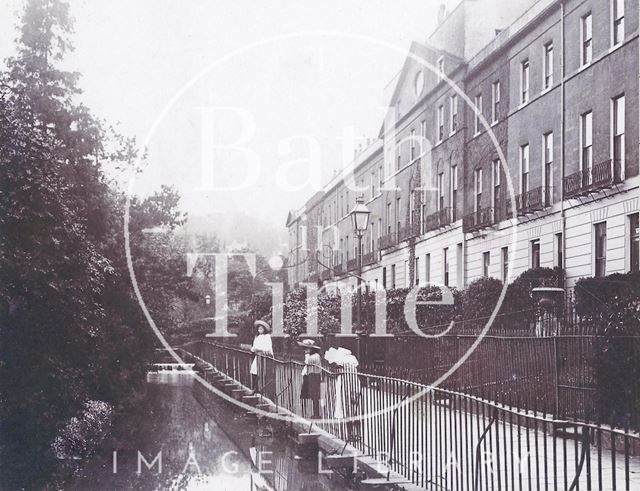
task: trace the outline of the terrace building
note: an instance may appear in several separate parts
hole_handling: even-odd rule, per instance
[[[354,286],[356,279],[346,273],[357,269],[357,243],[348,214],[361,194],[371,212],[369,228],[363,239],[363,277],[370,286],[399,287],[430,283],[462,288],[481,276],[493,276],[505,282],[532,267],[560,267],[565,269],[569,288],[581,277],[639,270],[639,236],[640,182],[638,160],[639,93],[638,0],[523,0],[506,3],[487,0],[463,0],[452,12],[442,18],[436,31],[423,43],[413,42],[396,84],[388,113],[377,139],[355,159],[352,164],[288,218],[290,244],[289,273],[290,285],[317,280],[327,287]]]

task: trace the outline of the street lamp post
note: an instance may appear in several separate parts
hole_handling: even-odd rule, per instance
[[[356,205],[350,214],[352,219],[352,224],[355,232],[358,238],[358,251],[357,266],[358,270],[357,281],[357,302],[356,319],[359,332],[363,332],[363,328],[361,319],[362,297],[361,289],[362,261],[362,237],[368,226],[370,212],[364,203],[363,197],[359,196],[356,201]]]

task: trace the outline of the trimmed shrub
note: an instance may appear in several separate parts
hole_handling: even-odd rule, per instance
[[[636,294],[633,298],[619,297],[611,303],[611,308],[598,319],[604,325],[595,362],[597,389],[596,401],[599,418],[618,427],[638,427],[640,419],[636,411],[640,404],[640,296]]]
[[[601,278],[583,278],[578,281],[575,286],[575,306],[577,315],[581,316],[586,320],[594,320],[609,312],[612,307],[620,301],[625,302],[625,301],[640,297],[640,272],[633,272],[624,274],[617,273]]]
[[[523,328],[528,328],[535,322],[536,306],[532,293],[533,288],[545,286],[548,287],[563,287],[564,283],[564,271],[558,268],[532,268],[525,271],[515,279],[512,283],[508,285],[504,300],[500,313],[503,314],[501,318],[501,322],[504,327]]]
[[[463,293],[462,298],[462,318],[466,328],[473,328],[480,329],[485,325],[489,317],[495,308],[498,300],[502,291],[503,285],[500,280],[490,277],[483,277],[472,282]]]

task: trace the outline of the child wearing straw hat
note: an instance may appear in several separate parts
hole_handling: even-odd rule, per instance
[[[251,375],[253,392],[255,393],[258,389],[258,381],[259,369],[258,371],[259,356],[269,356],[273,357],[273,351],[272,340],[270,335],[271,329],[270,325],[266,322],[261,320],[257,320],[253,323],[257,330],[257,333],[252,343],[251,351],[257,356],[254,356],[250,367],[250,371]]]
[[[305,339],[296,344],[304,348],[305,354],[304,367],[302,371],[303,380],[301,389],[300,398],[305,406],[305,401],[311,399],[313,408],[313,418],[320,418],[320,413],[321,381],[321,369],[322,361],[320,355],[321,348],[311,339]]]

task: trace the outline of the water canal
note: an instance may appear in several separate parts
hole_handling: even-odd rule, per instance
[[[109,443],[86,464],[71,488],[75,490],[213,490],[217,491],[256,490],[338,490],[349,489],[339,476],[319,475],[315,462],[296,459],[295,451],[286,438],[278,437],[277,428],[249,419],[233,405],[218,398],[204,389],[187,373],[149,373],[146,395],[139,407],[138,423],[135,428],[125,429],[126,435],[111,449]]]

